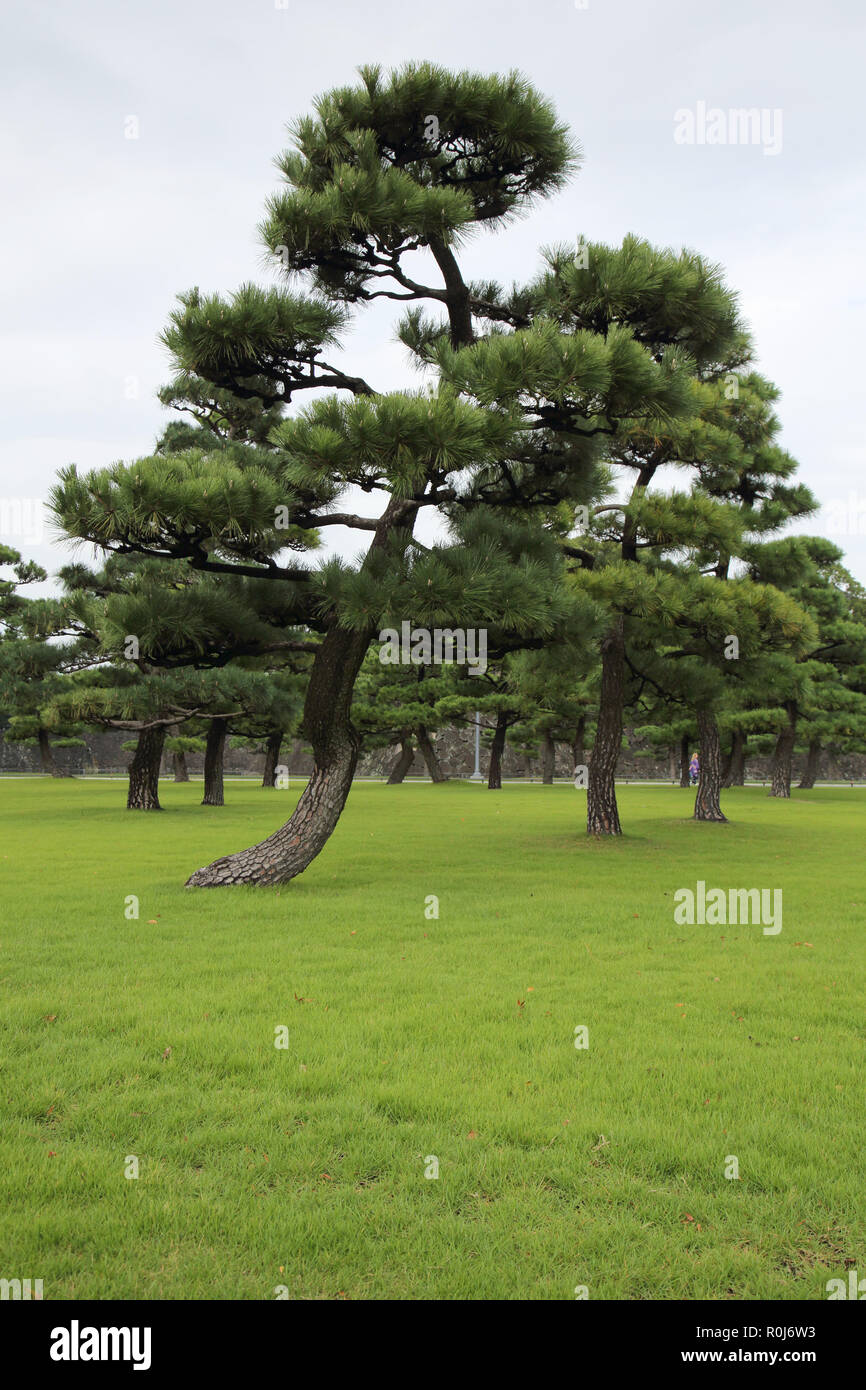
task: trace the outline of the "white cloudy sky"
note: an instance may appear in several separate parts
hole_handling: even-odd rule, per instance
[[[334,0],[319,6],[285,0],[108,0],[49,1],[5,15],[2,41],[3,311],[0,320],[0,501],[41,498],[64,462],[90,467],[148,452],[166,417],[153,392],[170,374],[157,338],[176,293],[192,285],[228,291],[247,278],[267,279],[255,230],[266,197],[277,184],[271,159],[286,144],[285,125],[330,86],[350,82],[359,63],[427,60],[485,70],[519,69],[552,99],[584,149],[583,167],[571,186],[504,233],[472,242],[463,259],[469,273],[522,279],[534,273],[538,245],[583,237],[615,242],[631,230],[660,244],[692,246],[725,266],[756,336],[760,366],[783,390],[784,443],[802,463],[802,476],[825,503],[863,503],[863,518],[814,518],[808,529],[828,531],[846,549],[851,569],[866,582],[866,492],[860,396],[865,292],[862,103],[866,10],[858,0],[730,0],[714,7],[680,0],[483,0]],[[759,107],[782,112],[782,149],[770,156],[759,146],[680,145],[674,142],[674,112],[701,102],[710,107]],[[379,305],[359,318],[348,345],[348,361],[378,388],[418,382],[389,333],[390,315]],[[6,538],[53,570],[65,557],[59,547]],[[139,120],[139,139],[124,138],[129,116]]]

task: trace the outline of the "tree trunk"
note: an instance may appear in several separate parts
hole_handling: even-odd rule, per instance
[[[669,750],[669,778],[673,785],[678,781],[679,775],[679,755],[676,747],[672,746]]]
[[[746,738],[741,729],[734,729],[730,754],[722,781],[722,788],[744,785],[745,775],[746,749]]]
[[[549,731],[545,731],[542,736],[541,743],[541,780],[544,785],[552,785],[554,781],[556,752],[555,743]]]
[[[377,628],[374,624],[364,629],[342,628],[334,617],[315,656],[306,692],[302,735],[312,745],[314,768],[289,821],[260,844],[219,859],[192,874],[188,886],[214,887],[248,883],[266,885],[288,882],[304,871],[323,848],[335,828],[350,790],[358,756],[359,738],[350,718],[352,695],[358,672]],[[376,563],[383,550],[403,556],[409,543],[417,511],[416,503],[392,497],[386,508],[361,568]]]
[[[822,751],[822,746],[819,740],[812,740],[809,744],[806,762],[799,784],[799,789],[810,789],[814,788],[818,773]]]
[[[498,715],[491,747],[487,785],[489,789],[501,789],[502,783],[502,758],[504,750],[508,724],[507,717],[503,711]]]
[[[358,755],[359,739],[349,715],[354,684],[374,629],[357,631],[333,625],[326,634],[314,661],[305,701],[304,734],[312,745],[314,762],[312,773],[289,820],[266,840],[250,848],[222,858],[194,873],[187,882],[189,886],[214,887],[248,883],[265,885],[285,883],[304,871],[325,845],[337,823],[350,790]]]
[[[70,772],[59,767],[55,759],[48,732],[44,729],[40,728],[37,735],[41,763],[43,772],[50,774],[53,778],[63,778],[73,776]]]
[[[206,741],[204,768],[204,795],[201,805],[224,806],[224,793],[223,770],[225,744],[230,721],[221,717],[210,720]]]
[[[186,755],[184,751],[180,751],[173,754],[174,779],[175,783],[186,783],[190,781],[189,773],[186,761]]]
[[[166,730],[165,725],[141,730],[134,756],[129,768],[129,783],[127,809],[156,810],[161,809],[158,796],[158,782]]]
[[[586,717],[581,716],[576,727],[571,747],[573,763],[572,776],[576,774],[578,768],[586,766],[585,740]]]
[[[697,716],[699,745],[699,779],[693,819],[704,821],[723,822],[727,819],[721,811],[720,796],[722,777],[722,759],[718,727],[713,712],[709,709],[698,709]]]
[[[599,711],[594,747],[589,767],[587,805],[587,833],[598,835],[618,835],[622,833],[615,794],[615,776],[622,740],[625,663],[624,622],[620,616],[602,640],[602,674]]]
[[[680,739],[679,760],[680,765],[679,782],[680,788],[688,788],[690,785],[690,775],[689,771],[690,757],[689,753],[690,741],[689,736],[685,735]]]
[[[401,750],[393,764],[387,780],[387,785],[397,785],[403,782],[414,761],[415,751],[411,738],[403,737],[399,746]]]
[[[262,783],[262,788],[276,788],[276,771],[283,735],[281,730],[276,730],[269,735],[266,742],[265,761]]]
[[[790,798],[793,754],[796,737],[796,729],[797,721],[796,706],[789,701],[786,705],[788,723],[779,735],[773,753],[771,769],[771,796],[786,799]]]
[[[419,749],[421,753],[433,783],[443,783],[449,780],[448,775],[444,770],[439,759],[433,742],[425,726],[419,725],[415,731]]]

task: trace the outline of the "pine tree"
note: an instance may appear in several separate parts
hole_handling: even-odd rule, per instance
[[[626,679],[627,624],[665,610],[666,594],[676,588],[669,576],[640,561],[647,546],[675,552],[687,538],[706,537],[724,516],[723,508],[685,493],[669,499],[646,496],[658,470],[667,462],[696,469],[707,430],[692,428],[704,404],[701,383],[719,380],[746,362],[750,350],[733,295],[717,269],[693,253],[662,250],[631,236],[618,248],[581,243],[578,251],[562,246],[547,253],[548,271],[528,290],[529,324],[454,353],[439,337],[430,348],[448,378],[480,403],[502,407],[516,399],[524,403],[536,443],[521,455],[517,477],[550,504],[568,496],[560,474],[573,463],[575,451],[603,450],[610,475],[631,481],[626,504],[604,499],[593,508],[584,531],[564,546],[574,568],[574,582],[607,611],[608,624],[599,644],[601,663],[600,698],[588,784],[587,829],[594,834],[621,834],[615,791],[615,770],[621,747]],[[513,502],[521,502],[513,468],[509,474]],[[510,499],[501,487],[503,505]]]
[[[798,655],[790,656],[776,667],[764,688],[761,713],[752,716],[753,724],[762,729],[775,728],[776,738],[772,756],[770,796],[790,799],[793,755],[801,733],[820,742],[822,732],[830,737],[835,729],[845,738],[855,737],[860,716],[860,699],[866,690],[866,614],[858,588],[841,564],[841,550],[823,537],[800,536],[755,544],[745,554],[750,575],[773,583],[798,603],[810,616],[815,626],[814,640]],[[822,729],[822,714],[829,721]]]
[[[284,595],[265,586],[251,590],[247,578],[221,574],[199,573],[180,562],[158,564],[148,558],[114,554],[98,573],[77,565],[61,573],[70,594],[68,606],[82,627],[94,635],[102,667],[65,694],[65,708],[87,710],[87,717],[108,727],[138,729],[140,737],[130,771],[129,809],[159,809],[158,777],[167,732],[178,719],[187,722],[190,735],[205,735],[204,786],[203,805],[223,806],[223,756],[232,721],[243,721],[247,731],[268,731],[295,718],[299,683],[312,641],[283,626]]]
[[[308,274],[314,292],[305,296],[246,286],[230,297],[185,293],[164,337],[177,369],[166,399],[193,416],[207,443],[181,429],[152,457],[83,476],[65,469],[54,495],[55,513],[68,533],[122,553],[181,560],[202,573],[268,586],[269,599],[282,595],[282,624],[317,635],[302,728],[313,749],[314,771],[289,822],[262,844],[194,873],[193,885],[285,882],[304,870],[330,837],[349,791],[359,744],[350,716],[353,686],[371,639],[400,602],[399,618],[478,626],[499,621],[538,639],[554,622],[538,599],[532,559],[513,564],[495,502],[509,487],[510,462],[537,450],[536,435],[519,411],[474,405],[445,384],[431,392],[376,394],[370,383],[329,361],[348,309],[382,297],[432,303],[445,312],[451,349],[470,343],[479,325],[510,321],[517,310],[464,279],[456,255],[460,239],[476,228],[494,227],[562,184],[575,161],[568,137],[546,102],[521,79],[452,74],[426,64],[404,68],[385,79],[378,69],[363,69],[361,85],[329,93],[294,131],[295,149],[280,161],[288,188],[271,201],[263,231],[265,242],[290,274]],[[326,525],[343,525],[371,536],[366,555],[357,567],[337,562],[315,566],[282,558],[285,549],[312,550]],[[648,393],[643,349],[607,351],[599,338],[591,392],[624,391],[627,376]],[[576,440],[562,454],[554,476],[559,489],[582,502],[591,485],[592,442]],[[461,510],[451,543],[420,551],[412,535],[417,516],[426,508]],[[379,517],[367,518],[337,508],[351,486],[388,497]],[[325,387],[346,393],[317,400],[290,418],[282,414],[300,393]],[[432,285],[418,280],[407,262],[419,252],[437,267]],[[492,504],[475,481],[494,472],[498,479]],[[598,363],[616,358],[616,380],[597,380]],[[648,364],[657,395],[671,374]],[[524,506],[533,507],[539,488],[527,479]],[[243,644],[250,655],[264,639],[255,634]],[[237,640],[223,648],[228,659],[239,650]],[[584,356],[576,354],[572,369],[585,370]]]
[[[188,754],[201,754],[204,750],[205,744],[202,739],[194,736],[177,734],[169,736],[165,739],[165,751],[171,756],[174,770],[174,782],[179,783],[185,783],[190,781],[186,759]]]
[[[512,678],[521,696],[522,716],[512,733],[513,739],[526,749],[538,746],[542,784],[551,785],[555,775],[557,743],[565,743],[570,751],[573,776],[586,767],[585,744],[592,739],[593,727],[590,721],[598,704],[598,682],[600,674],[595,647],[590,645],[594,629],[584,621],[578,640],[549,643],[542,649],[515,653],[511,661]]]
[[[56,747],[83,746],[80,723],[74,719],[45,719],[44,710],[52,695],[63,688],[65,674],[87,664],[88,635],[75,620],[63,598],[34,599],[21,592],[29,585],[47,580],[47,572],[32,561],[25,561],[17,550],[0,545],[0,567],[12,570],[12,578],[0,578],[0,703],[9,720],[3,736],[6,740],[37,745],[43,771],[56,778],[68,775],[57,764],[52,750]]]
[[[414,761],[416,743],[435,785],[448,781],[432,740],[443,722],[435,706],[443,694],[442,673],[440,667],[418,664],[396,664],[382,658],[388,658],[388,648],[384,646],[369,653],[359,675],[352,708],[352,717],[364,750],[399,744],[399,750],[387,780],[389,785],[401,783]]]

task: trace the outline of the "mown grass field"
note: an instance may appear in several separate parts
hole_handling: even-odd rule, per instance
[[[201,784],[163,785],[164,813],[127,813],[123,782],[0,781],[0,1101],[0,1276],[43,1278],[45,1298],[272,1299],[280,1285],[301,1299],[572,1299],[581,1284],[593,1299],[824,1299],[826,1280],[866,1264],[863,1182],[866,792],[823,788],[778,803],[757,787],[726,793],[727,827],[690,822],[694,793],[661,787],[622,787],[623,841],[589,843],[581,831],[585,794],[567,786],[356,786],[333,841],[303,877],[284,889],[184,890],[184,877],[214,856],[251,843],[273,829],[299,793],[229,782],[225,809],[200,808]],[[672,894],[700,878],[710,886],[783,888],[783,929],[675,925]],[[589,1028],[589,1049],[574,1048],[576,1026]],[[139,897],[139,920],[125,918],[125,898]],[[428,895],[439,897],[439,919],[424,916]],[[739,1159],[739,1181],[724,1176],[729,1155]],[[274,1047],[277,1026],[288,1027],[289,1047]],[[131,1155],[139,1158],[139,1179],[124,1176]]]

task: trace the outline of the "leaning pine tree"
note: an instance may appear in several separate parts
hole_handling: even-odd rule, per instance
[[[197,427],[178,426],[173,444],[151,457],[84,475],[65,469],[52,501],[66,533],[127,554],[141,554],[260,587],[272,621],[279,603],[286,630],[305,630],[314,647],[301,733],[313,748],[314,770],[288,823],[260,844],[226,856],[192,874],[193,886],[286,882],[302,872],[328,841],[348,795],[359,748],[350,713],[354,684],[366,652],[385,620],[472,627],[495,625],[537,643],[557,624],[532,548],[539,513],[564,498],[583,505],[597,492],[595,421],[666,413],[685,395],[687,371],[674,354],[601,317],[576,333],[549,322],[521,349],[526,370],[543,374],[539,413],[528,410],[519,362],[513,363],[504,400],[478,360],[450,372],[428,392],[377,394],[374,385],[330,360],[349,308],[382,298],[430,305],[445,315],[441,326],[414,315],[403,336],[422,354],[427,343],[458,354],[487,332],[486,344],[510,339],[494,330],[527,324],[527,297],[467,281],[458,260],[459,242],[475,230],[496,227],[563,183],[575,161],[567,134],[546,102],[521,78],[451,74],[425,63],[384,77],[378,69],[363,69],[361,85],[330,92],[295,129],[295,149],[280,161],[288,187],[271,201],[263,231],[266,244],[290,274],[306,274],[311,294],[244,287],[233,296],[184,294],[165,336],[177,373],[162,399],[193,416]],[[358,564],[308,562],[323,527],[335,525],[369,536],[369,548]],[[412,531],[426,507],[443,514],[451,528],[443,544],[420,548]],[[382,501],[371,518],[347,510],[352,487]],[[332,392],[287,418],[299,395],[324,388]],[[222,653],[256,655],[256,643],[236,636]]]

